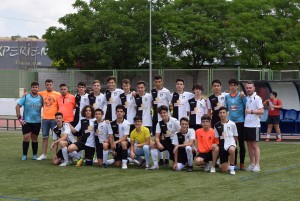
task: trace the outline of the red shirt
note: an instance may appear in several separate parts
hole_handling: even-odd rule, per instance
[[[268,116],[280,116],[280,110],[279,108],[275,108],[271,107],[270,104],[271,102],[271,105],[276,106],[282,105],[282,101],[281,100],[276,98],[277,99],[270,99],[268,111]],[[273,110],[271,109],[273,108]]]

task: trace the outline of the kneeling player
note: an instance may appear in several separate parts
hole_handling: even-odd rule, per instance
[[[68,151],[72,157],[78,160],[76,166],[80,166],[83,164],[83,160],[79,154],[77,152],[82,151],[80,150],[85,150],[85,153],[86,165],[91,166],[93,163],[93,158],[95,150],[95,143],[94,128],[94,123],[95,119],[94,118],[95,112],[93,107],[89,105],[87,105],[82,109],[81,113],[84,118],[79,121],[75,128],[71,127],[72,132],[81,132],[81,137],[79,141],[74,143],[69,146],[68,147]]]
[[[128,151],[127,151],[130,146],[130,143],[126,140],[129,135],[130,128],[130,124],[125,118],[124,120],[125,112],[125,107],[122,105],[117,105],[116,108],[116,113],[117,119],[111,122],[110,125],[113,132],[110,136],[110,139],[111,149],[113,152],[115,162],[115,166],[121,166],[122,164],[122,169],[127,169],[127,163]]]
[[[74,136],[71,131],[70,124],[68,123],[64,123],[63,120],[63,114],[59,112],[58,111],[55,115],[55,119],[56,125],[53,130],[53,138],[54,142],[51,145],[51,150],[55,150],[56,155],[54,157],[52,161],[54,165],[66,166],[69,164],[69,160],[67,149],[68,145],[69,145],[76,142]],[[61,149],[57,152],[58,147],[58,143],[60,145]]]
[[[97,109],[95,110],[95,114],[96,120],[94,126],[95,137],[95,141],[98,165],[100,166],[107,167],[107,159],[110,146],[109,139],[109,135],[111,135],[113,133],[111,129],[111,127],[107,122],[102,119],[104,113],[101,109]]]
[[[227,172],[228,170],[231,175],[235,175],[234,167],[235,157],[236,141],[238,136],[237,129],[235,123],[229,120],[228,121],[227,114],[228,111],[226,107],[220,107],[219,110],[219,114],[220,120],[217,124],[216,122],[214,130],[215,132],[215,137],[220,139],[219,140],[219,150],[221,169],[222,172]],[[230,166],[228,166],[228,156],[229,154],[229,158]]]
[[[185,167],[186,163],[188,164],[187,169],[188,172],[192,172],[193,168],[193,160],[195,152],[194,147],[195,137],[195,133],[194,129],[189,129],[189,122],[188,118],[184,117],[180,119],[180,123],[181,129],[174,136],[173,141],[173,145],[175,146],[173,151],[174,155],[174,160],[173,169],[176,170],[180,171],[181,170]]]
[[[149,168],[150,158],[150,149],[149,145],[151,140],[150,137],[150,131],[147,127],[143,126],[142,125],[142,118],[138,116],[137,116],[133,118],[134,122],[135,129],[131,132],[130,137],[131,146],[130,147],[130,155],[131,159],[135,159],[139,161],[141,167],[145,166],[146,169]],[[146,160],[145,160],[140,157],[144,155]]]
[[[195,160],[195,164],[198,166],[205,165],[204,171],[209,171],[210,167],[209,161],[212,161],[211,172],[215,172],[215,166],[218,155],[219,148],[216,144],[217,142],[215,138],[214,130],[211,127],[211,119],[209,115],[206,114],[201,117],[201,124],[202,128],[196,130],[196,134],[197,146],[198,154]]]
[[[157,110],[162,120],[157,123],[156,125],[155,142],[151,143],[151,156],[154,164],[150,169],[150,170],[159,169],[158,160],[157,161],[158,153],[158,149],[161,153],[162,152],[166,150],[170,153],[170,158],[173,162],[174,160],[174,155],[173,151],[174,149],[174,145],[172,144],[172,140],[176,132],[180,131],[180,124],[178,120],[168,115],[168,107],[164,105],[161,106],[157,108]]]

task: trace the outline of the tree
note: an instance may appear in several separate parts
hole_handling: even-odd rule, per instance
[[[282,0],[242,0],[238,1],[232,1],[230,8],[230,14],[228,15],[230,28],[229,31],[233,43],[240,53],[238,56],[240,63],[251,66],[261,65],[266,66],[275,65],[277,62],[281,64],[291,62],[299,62],[300,48],[299,31],[299,3],[297,4],[295,0],[290,1]]]

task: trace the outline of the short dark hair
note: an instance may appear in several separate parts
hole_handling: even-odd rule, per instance
[[[143,84],[145,86],[146,85],[145,81],[140,80],[140,81],[137,82],[137,85]]]
[[[213,87],[214,83],[218,83],[218,84],[222,85],[220,80],[218,79],[214,79],[211,84]]]
[[[167,111],[169,110],[167,106],[163,105],[159,106],[157,109],[157,113],[161,113],[163,111],[169,112]]]
[[[137,121],[142,121],[142,117],[138,116],[136,116],[133,118],[134,122]]]
[[[99,83],[101,86],[101,84],[100,80],[94,80],[92,84],[94,85],[95,83]]]
[[[94,113],[99,112],[103,115],[104,113],[102,109],[98,108],[94,111],[96,112]]]
[[[95,112],[94,108],[90,105],[85,105],[87,106],[84,106],[81,112],[81,115],[84,117],[86,117],[85,113],[86,113],[87,108],[90,108],[91,110],[92,115],[91,115],[93,119],[95,116]]]
[[[201,121],[202,121],[206,120],[211,121],[211,117],[207,114],[205,114],[201,117]]]
[[[198,84],[194,84],[192,90],[192,91],[196,89],[200,89],[198,90],[204,91],[204,89],[202,85]]]
[[[125,107],[122,105],[120,104],[116,106],[116,112],[118,109],[122,109],[125,113]]]
[[[66,86],[66,87],[68,86],[64,83],[60,84],[59,87],[61,87]]]
[[[276,97],[275,98],[277,97],[277,92],[273,91],[270,93],[272,94]]]
[[[53,80],[51,79],[46,79],[45,81],[45,85],[47,83],[53,83]]]
[[[55,114],[55,118],[57,116],[62,116],[63,118],[63,113],[59,112],[56,112]]]
[[[130,80],[128,79],[123,79],[122,82],[122,84],[130,84]]]
[[[221,106],[218,111],[219,112],[222,110],[226,110],[227,113],[228,109],[226,107],[222,106]]]
[[[31,83],[31,87],[35,86],[39,86],[39,83],[34,81],[34,82]]]
[[[189,122],[189,119],[187,117],[183,117],[180,119],[180,124],[182,121]]]
[[[238,86],[239,84],[237,80],[233,78],[229,80],[228,83],[229,85],[234,84]]]
[[[115,83],[116,81],[116,77],[114,76],[109,76],[106,80],[107,83],[112,80],[114,80]]]
[[[176,78],[176,83],[180,81],[181,83],[182,81],[184,85],[184,79],[180,78],[178,78],[177,80]]]
[[[245,85],[246,84],[253,84],[253,85],[255,84],[251,81],[246,81]]]
[[[154,80],[162,80],[162,77],[160,75],[156,75],[155,77],[154,75]]]
[[[77,86],[80,87],[78,86],[82,86],[86,87],[86,83],[81,81],[82,82],[79,82]]]

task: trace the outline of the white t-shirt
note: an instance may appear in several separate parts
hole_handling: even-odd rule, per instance
[[[119,103],[120,105],[119,98],[120,94],[124,93],[125,92],[121,89],[118,88],[116,89],[115,90],[111,92],[111,96],[107,102],[107,105],[111,105],[111,111],[106,111],[107,113],[110,112],[112,116],[112,120],[113,122],[116,118],[116,107]]]
[[[186,144],[191,142],[191,140],[195,140],[195,131],[196,130],[192,129],[189,128],[187,133],[185,134],[183,134],[185,138],[185,142],[184,143]],[[173,141],[172,139],[172,144],[177,145],[179,145],[178,138],[177,134],[178,132],[174,135]],[[194,148],[194,145],[193,146]]]
[[[81,112],[84,106],[89,105],[88,93],[87,95],[87,93],[85,94],[81,96],[80,95],[80,99],[79,112],[80,110],[79,115],[79,120],[83,118],[81,114]],[[77,108],[77,105],[76,106]]]
[[[152,104],[152,95],[149,93],[145,93],[142,97],[141,95],[142,101],[142,106],[137,108],[138,111],[142,111],[142,116],[143,124],[142,124],[143,126],[152,127],[152,118],[151,114]]]
[[[218,101],[217,106],[214,107],[214,111],[218,110],[221,106],[225,106],[225,97],[228,93],[223,92],[217,97],[218,99]],[[208,109],[212,109],[211,103],[209,99],[207,101],[207,107]]]
[[[187,113],[186,104],[188,101],[190,99],[194,97],[194,94],[190,92],[184,92],[181,94],[179,94],[179,98],[175,104],[174,102],[173,109],[174,111],[175,107],[178,107],[178,120],[181,121],[179,120],[183,117],[187,117]],[[172,98],[174,94],[175,93],[172,93]]]
[[[157,96],[153,103],[156,104],[157,104],[157,108],[161,106],[162,105],[164,105],[168,107],[169,109],[169,104],[172,99],[172,96],[169,90],[164,87],[162,89],[158,90],[157,91]],[[159,114],[157,114],[158,116],[158,121],[161,121],[161,118]],[[168,111],[169,117],[170,115],[170,111]]]
[[[126,95],[126,101],[124,106],[127,110],[127,114],[126,118],[129,122],[130,124],[134,124],[133,118],[136,116],[136,105],[134,97],[133,98],[132,93],[130,93]],[[117,104],[122,104],[121,98],[119,96],[119,103]]]
[[[262,99],[254,92],[251,96],[247,96],[247,98],[246,109],[253,110],[258,110],[262,108],[263,108]],[[245,114],[245,118],[244,127],[250,127],[255,128],[260,127],[260,116],[256,114]]]
[[[186,112],[190,112],[190,115],[195,114],[196,114],[196,124],[201,124],[201,117],[208,112],[207,103],[206,99],[202,98],[201,100],[194,100],[197,102],[196,105],[196,106],[193,111],[189,111],[191,110],[189,102],[186,102]]]
[[[67,141],[72,143],[76,142],[75,138],[72,132],[71,133],[71,129],[69,123],[63,123],[63,125],[61,129],[60,129],[56,126],[54,127],[53,132],[53,140],[55,141],[59,139],[59,137],[57,133],[55,133],[57,132],[55,131],[60,132],[60,139],[63,135],[67,135]]]
[[[173,137],[180,129],[180,123],[176,118],[170,117],[169,116],[169,121],[165,124],[167,124],[167,133],[163,136],[166,137],[171,137],[172,140],[173,138]],[[158,122],[156,126],[156,133],[161,133],[161,130],[159,122]]]
[[[85,143],[85,145],[91,147],[95,147],[95,143],[94,126],[94,121],[96,120],[94,117],[93,119],[89,119],[89,125],[87,130],[83,131],[83,135],[88,134],[89,132],[89,134]],[[81,127],[81,121],[79,121],[75,128],[76,131],[80,131]]]
[[[120,139],[122,139],[124,135],[128,136],[130,131],[130,124],[125,118],[122,123],[118,124],[117,123],[118,129],[119,134],[118,132],[118,134],[114,133],[113,132],[114,129],[112,127],[112,123],[111,121],[110,128],[112,132],[111,134],[112,134],[116,137]]]
[[[236,142],[234,137],[237,136],[238,136],[237,127],[236,129],[236,124],[230,120],[228,120],[228,122],[224,124],[223,125],[223,129],[222,136],[219,135],[219,133],[216,128],[214,128],[215,136],[216,138],[220,138],[220,140],[224,140],[224,149],[227,150],[228,150],[229,147],[232,146],[236,147]]]
[[[112,132],[110,124],[105,121],[101,121],[103,122],[98,123],[98,126],[95,133],[95,136],[98,137],[99,143],[103,143],[104,141],[109,139],[109,135],[113,133],[113,130]]]
[[[106,99],[104,94],[101,93],[97,96],[95,96],[95,104],[94,102],[93,107],[94,109],[98,109],[98,108],[102,110],[103,110],[104,114],[105,117],[106,102]]]

